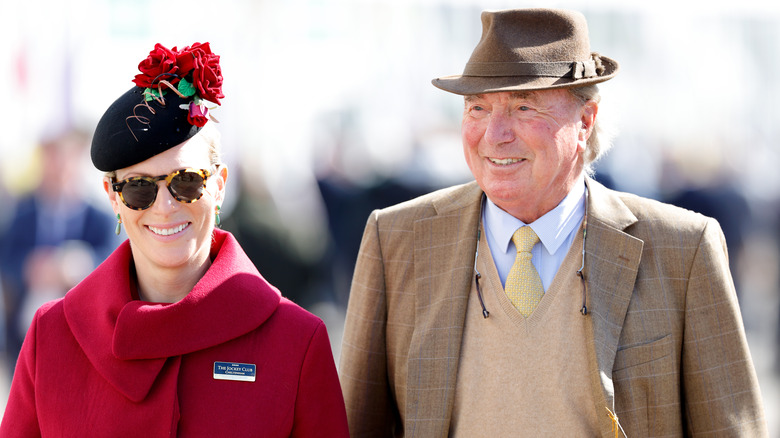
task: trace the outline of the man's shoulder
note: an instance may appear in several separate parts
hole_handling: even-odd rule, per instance
[[[482,191],[474,181],[468,183],[442,188],[410,200],[375,211],[378,218],[421,218],[445,214],[457,214],[464,209],[475,208],[478,204]]]
[[[624,192],[614,192],[633,213],[641,220],[670,220],[672,221],[682,219],[689,221],[706,221],[708,218],[700,213],[654,199],[645,197],[630,193]]]
[[[717,223],[713,219],[696,212],[654,199],[649,198],[630,193],[617,191],[605,188],[601,195],[597,201],[612,205],[608,209],[601,205],[598,209],[607,223],[612,220],[605,217],[611,214],[624,215],[614,205],[618,205],[634,218],[629,222],[623,222],[623,225],[629,226],[638,232],[641,228],[649,232],[662,232],[673,229],[677,232],[689,231],[698,235],[710,223]]]

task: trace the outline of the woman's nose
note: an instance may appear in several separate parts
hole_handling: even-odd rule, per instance
[[[176,200],[170,192],[167,186],[166,181],[157,181],[158,186],[157,195],[154,203],[152,207],[164,208],[165,209],[170,208],[178,202]]]

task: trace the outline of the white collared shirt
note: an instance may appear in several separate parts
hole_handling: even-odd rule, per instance
[[[570,248],[585,214],[585,192],[586,188],[583,176],[562,201],[553,209],[532,223],[526,224],[500,208],[488,198],[483,213],[482,220],[486,230],[486,238],[502,284],[505,285],[506,279],[516,257],[516,250],[511,238],[518,227],[529,225],[540,238],[540,242],[536,244],[532,250],[532,262],[539,273],[545,292],[549,287]]]

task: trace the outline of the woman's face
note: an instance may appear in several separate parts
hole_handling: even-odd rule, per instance
[[[156,201],[146,210],[133,210],[123,203],[118,193],[113,191],[107,177],[104,181],[104,187],[110,198],[114,212],[119,214],[131,244],[134,261],[137,267],[144,266],[148,269],[198,269],[208,262],[217,206],[222,205],[227,169],[221,165],[216,174],[209,177],[202,197],[193,203],[183,203],[176,200],[168,190],[165,181],[158,181]],[[116,181],[138,176],[153,176],[166,175],[184,168],[215,170],[209,161],[208,144],[199,134],[187,141],[140,163],[116,171]]]

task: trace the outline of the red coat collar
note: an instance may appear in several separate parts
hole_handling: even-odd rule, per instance
[[[177,303],[169,304],[149,303],[131,299],[130,263],[132,259],[129,242],[125,241],[117,250],[90,275],[65,296],[64,310],[68,325],[77,341],[93,365],[102,376],[131,400],[139,401],[145,398],[168,357],[178,356],[220,344],[252,331],[269,318],[280,302],[280,292],[261,277],[232,234],[215,229],[212,250],[215,256],[211,266],[187,297]]]

